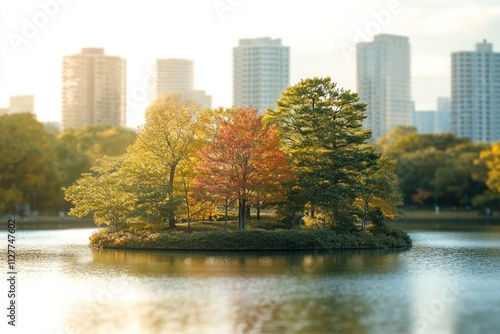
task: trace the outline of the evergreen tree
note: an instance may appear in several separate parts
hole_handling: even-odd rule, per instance
[[[311,206],[320,209],[338,230],[351,230],[355,228],[354,221],[357,214],[361,214],[355,205],[356,197],[363,192],[362,171],[375,165],[379,157],[373,146],[365,144],[371,136],[371,131],[362,129],[362,122],[366,105],[360,102],[357,94],[340,88],[329,77],[305,79],[293,86],[287,88],[277,102],[275,110],[268,110],[267,121],[275,123],[291,156],[291,166],[298,178],[290,199],[298,201],[299,207]]]

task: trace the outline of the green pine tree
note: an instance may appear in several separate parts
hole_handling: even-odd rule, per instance
[[[275,110],[268,110],[267,121],[275,123],[291,156],[291,165],[297,176],[297,182],[288,199],[294,201],[304,208],[308,206],[320,209],[332,226],[338,230],[352,230],[356,228],[354,223],[361,214],[355,205],[355,200],[363,191],[362,172],[376,164],[380,156],[371,145],[366,144],[371,136],[371,131],[362,129],[362,122],[365,117],[364,113],[366,105],[360,102],[357,94],[340,88],[329,77],[305,79],[293,86],[287,88],[277,102]]]

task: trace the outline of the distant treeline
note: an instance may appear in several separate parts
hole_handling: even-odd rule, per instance
[[[34,115],[28,113],[8,115],[0,117],[0,215],[9,214],[25,215],[36,213],[53,215],[61,211],[67,212],[72,205],[65,201],[62,188],[71,185],[94,165],[96,161],[106,155],[111,156],[122,155],[128,146],[134,142],[136,135],[134,131],[117,127],[105,126],[86,127],[78,130],[67,130],[60,133],[51,133],[44,131],[44,125],[37,121]]]
[[[489,144],[473,143],[468,139],[458,137],[451,133],[433,134],[418,134],[414,127],[398,127],[378,140],[377,145],[384,155],[395,159],[397,163],[397,172],[405,204],[452,206],[468,206],[480,209],[485,208],[500,209],[500,143]]]
[[[56,214],[61,211],[68,212],[72,205],[64,199],[63,187],[69,187],[101,159],[105,156],[117,157],[123,155],[136,138],[136,134],[133,130],[107,126],[95,126],[49,134],[32,114],[15,114],[0,117],[0,209],[0,215],[9,214],[31,214],[37,211],[41,214]],[[489,144],[471,143],[467,138],[460,138],[451,133],[439,134],[418,134],[414,127],[398,127],[377,141],[377,148],[386,156],[396,160],[396,170],[405,205],[468,206],[479,209],[489,208],[495,210],[500,209],[500,143]]]

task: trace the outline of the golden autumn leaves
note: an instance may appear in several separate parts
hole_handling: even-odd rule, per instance
[[[146,115],[146,124],[139,130],[137,139],[124,156],[117,158],[104,158],[95,167],[72,186],[65,189],[66,199],[74,204],[71,215],[84,216],[93,210],[95,222],[109,224],[114,228],[131,221],[165,222],[174,228],[176,220],[182,217],[190,221],[192,217],[202,218],[215,215],[219,208],[224,207],[226,215],[230,206],[238,202],[241,229],[245,229],[245,209],[250,206],[260,209],[264,205],[285,200],[285,190],[283,186],[292,176],[288,166],[288,156],[280,147],[280,140],[274,127],[263,123],[261,118],[253,108],[203,109],[174,97],[169,97],[151,106]]]

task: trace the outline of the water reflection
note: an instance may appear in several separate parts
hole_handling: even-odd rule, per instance
[[[20,297],[21,317],[19,331],[25,333],[320,333],[496,333],[500,325],[500,319],[494,315],[500,313],[500,232],[411,232],[415,245],[412,249],[291,252],[166,252],[88,249],[87,244],[91,230],[58,230],[54,231],[24,231],[19,234]]]
[[[188,276],[201,276],[205,277],[220,276],[254,276],[299,274],[308,275],[322,275],[330,273],[345,274],[351,275],[357,272],[362,272],[368,269],[372,272],[382,273],[392,271],[398,264],[399,254],[410,250],[408,249],[367,250],[324,251],[266,252],[213,252],[165,251],[150,251],[91,249],[93,262],[121,270],[125,269],[132,274]]]
[[[131,295],[129,288],[114,296],[119,300],[97,303],[77,313],[93,320],[84,326],[84,331],[108,321],[110,309],[117,310],[128,315],[127,325],[114,324],[120,332],[132,332],[137,328],[145,328],[152,333],[189,333],[193,332],[216,333],[316,333],[334,332],[367,333],[372,332],[365,321],[377,318],[378,301],[364,295],[371,293],[374,297],[379,289],[386,289],[381,281],[382,277],[397,271],[400,264],[400,254],[409,250],[362,250],[340,251],[284,252],[168,252],[109,250],[92,250],[93,264],[109,268],[109,275],[118,275],[125,271],[128,277],[134,277],[145,284],[140,288],[140,296]],[[408,313],[403,309],[393,313],[395,317],[409,319]],[[374,275],[371,282],[366,282],[363,277],[368,274]],[[122,298],[133,302],[126,305],[119,302]],[[68,322],[78,322],[77,318],[69,318]],[[395,327],[403,330],[402,321]],[[405,287],[392,286],[403,292]],[[143,319],[148,319],[146,327]]]

